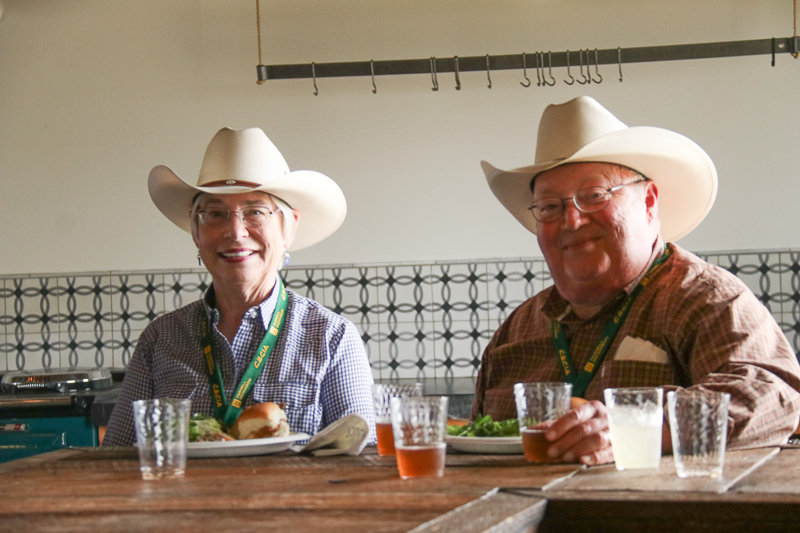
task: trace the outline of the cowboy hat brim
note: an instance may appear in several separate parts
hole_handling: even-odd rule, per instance
[[[626,128],[606,134],[588,143],[564,159],[546,162],[507,171],[501,170],[483,160],[481,164],[492,192],[522,225],[535,234],[536,222],[529,209],[534,199],[530,186],[532,179],[540,173],[565,164],[585,162],[613,163],[633,169],[655,182],[659,191],[659,216],[661,223],[661,235],[665,240],[673,242],[685,236],[701,222],[711,209],[717,193],[717,172],[711,159],[701,147],[683,135],[660,128],[643,126]]]
[[[166,217],[183,230],[191,233],[191,219],[190,214],[193,199],[198,193],[219,194],[238,194],[260,191],[276,196],[301,213],[301,219],[289,251],[296,251],[318,243],[332,234],[339,228],[345,219],[347,207],[345,198],[340,188],[332,179],[318,172],[305,170],[293,171],[269,180],[265,184],[255,187],[231,186],[219,186],[207,187],[190,185],[181,179],[168,167],[161,165],[151,169],[148,180],[148,188],[153,202]]]

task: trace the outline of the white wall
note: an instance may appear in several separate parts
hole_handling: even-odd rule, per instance
[[[706,221],[680,244],[697,251],[798,246],[793,216],[800,193],[798,142],[800,61],[781,53],[773,69],[767,56],[624,65],[624,82],[619,83],[615,67],[602,66],[603,84],[565,86],[563,68],[554,71],[559,83],[553,88],[520,87],[521,71],[492,72],[493,88],[488,90],[485,73],[461,73],[463,89],[455,92],[452,74],[440,76],[440,91],[431,91],[430,75],[379,76],[375,95],[368,77],[319,79],[316,98],[310,80],[275,80],[256,85],[257,45],[254,0],[5,0],[0,38],[0,274],[194,267],[197,261],[190,237],[171,225],[151,204],[145,184],[150,168],[163,163],[194,183],[206,145],[218,128],[261,126],[282,151],[292,169],[316,169],[336,179],[349,199],[348,219],[332,238],[293,257],[294,264],[344,263],[540,256],[535,240],[493,199],[478,164],[483,158],[505,169],[532,163],[538,120],[544,107],[585,93],[595,97],[629,124],[673,128],[700,143],[716,161],[721,179],[717,203]],[[680,44],[792,36],[792,1],[740,0],[610,1],[558,0],[261,0],[263,52],[265,64],[405,59]]]

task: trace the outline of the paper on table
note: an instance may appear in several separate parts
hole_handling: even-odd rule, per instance
[[[369,433],[368,423],[365,418],[357,414],[350,414],[338,420],[318,433],[304,446],[293,446],[293,450],[299,453],[310,453],[316,456],[342,455],[358,456],[366,445]]]

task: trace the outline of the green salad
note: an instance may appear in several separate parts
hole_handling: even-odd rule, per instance
[[[226,441],[233,440],[232,436],[228,435],[220,421],[210,416],[199,414],[195,414],[190,417],[188,430],[189,438],[189,442]]]
[[[448,436],[469,437],[499,437],[520,436],[518,419],[511,419],[500,421],[493,421],[490,415],[481,416],[479,415],[474,422],[469,423],[462,426],[454,425],[448,425],[447,430]]]

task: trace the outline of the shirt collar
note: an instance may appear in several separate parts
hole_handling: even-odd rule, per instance
[[[636,278],[624,288],[626,294],[630,294],[654,264],[664,253],[666,249],[664,240],[659,236],[653,246],[650,258],[646,267],[641,272],[637,278]]]
[[[260,312],[261,321],[265,330],[267,329],[271,320],[277,304],[278,293],[277,289],[277,282],[269,296],[258,305],[251,308],[244,315],[243,319],[251,319],[255,318],[256,314]],[[209,321],[215,325],[218,324],[220,316],[219,312],[216,308],[215,288],[211,282],[203,297],[204,305]]]

